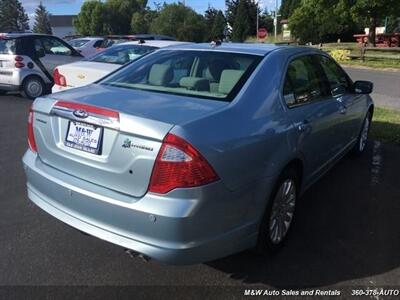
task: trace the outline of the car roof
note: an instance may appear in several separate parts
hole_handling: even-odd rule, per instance
[[[84,37],[78,37],[71,40],[69,41],[80,40],[102,40],[105,38],[99,37],[86,36]]]
[[[148,46],[160,48],[172,46],[185,45],[189,45],[194,43],[186,42],[185,42],[166,40],[146,40],[144,41],[133,41],[116,44],[115,47],[119,46],[128,45],[135,45]]]
[[[275,44],[253,43],[223,43],[220,45],[213,45],[210,43],[198,43],[200,44],[195,44],[175,45],[167,49],[170,50],[196,50],[207,51],[211,50],[223,52],[227,52],[248,54],[264,56],[272,51],[280,49],[297,49],[297,50],[306,48],[311,49],[310,47],[294,46],[286,44]]]
[[[1,36],[8,38],[16,38],[32,36],[51,36],[51,35],[35,33],[25,32],[26,33],[22,32],[21,33],[17,32],[9,32],[7,33],[0,33],[0,37]]]

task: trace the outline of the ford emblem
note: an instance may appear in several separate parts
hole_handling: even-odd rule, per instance
[[[83,119],[88,117],[89,115],[87,111],[79,109],[80,110],[76,110],[73,112],[74,116],[79,117],[77,118],[81,118]]]

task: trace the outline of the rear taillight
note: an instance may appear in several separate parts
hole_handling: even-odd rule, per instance
[[[204,185],[220,179],[211,166],[199,152],[191,145],[183,139],[173,134],[168,134],[165,138],[158,154],[153,170],[150,182],[149,189],[150,192],[164,194],[176,188],[186,188]]]
[[[66,77],[61,74],[60,74],[58,69],[56,68],[53,73],[53,79],[55,84],[61,86],[67,86]]]
[[[23,62],[24,58],[21,56],[15,56],[14,61],[15,59],[15,67],[18,68],[22,68],[26,65]]]
[[[29,110],[28,121],[28,128],[27,132],[28,138],[28,143],[29,147],[33,152],[37,152],[37,148],[34,135],[33,126],[34,113],[31,106]]]

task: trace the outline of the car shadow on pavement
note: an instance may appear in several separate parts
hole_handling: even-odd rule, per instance
[[[297,206],[296,218],[285,246],[279,253],[272,257],[266,258],[258,257],[249,251],[234,255],[208,263],[208,266],[229,274],[230,278],[239,280],[244,283],[265,284],[280,288],[300,288],[326,286],[340,282],[384,273],[400,266],[400,185],[398,170],[400,170],[400,146],[384,145],[379,142],[371,142],[363,156],[356,158],[346,156],[318,182],[304,194]]]

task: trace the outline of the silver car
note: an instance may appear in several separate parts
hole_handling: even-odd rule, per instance
[[[72,47],[60,39],[54,36],[28,33],[8,33],[6,34],[0,34],[0,95],[10,91],[20,91],[27,98],[33,99],[46,93],[50,92],[53,84],[53,79],[52,74],[57,65],[71,63],[84,58]]]
[[[186,264],[208,261],[250,248],[266,254],[276,251],[283,245],[293,219],[296,203],[303,192],[349,151],[358,154],[364,152],[374,107],[371,99],[372,83],[363,81],[353,82],[337,63],[322,51],[304,47],[240,44],[200,44],[176,46],[158,50],[131,64],[125,66],[95,84],[39,98],[34,102],[29,114],[28,138],[29,148],[23,158],[27,178],[28,196],[34,203],[54,217],[86,233],[167,263]]]

